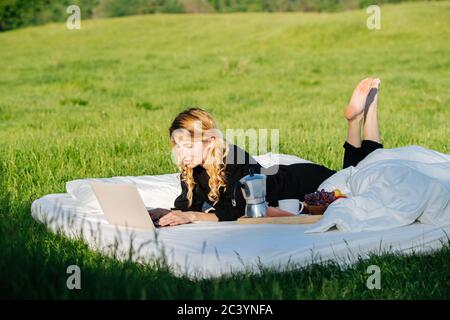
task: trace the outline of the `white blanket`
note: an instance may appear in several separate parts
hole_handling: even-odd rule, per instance
[[[322,232],[334,227],[342,231],[374,231],[403,226],[410,224],[417,221],[438,226],[450,224],[450,156],[441,153],[416,146],[394,149],[378,149],[368,156],[355,167],[350,167],[337,173],[325,181],[319,188],[329,191],[337,188],[351,196],[347,198],[341,198],[331,204],[325,212],[324,218],[307,231],[308,233],[317,232]]]
[[[241,225],[236,222],[201,222],[150,231],[114,227],[108,224],[88,184],[92,180],[115,182],[126,182],[135,184],[148,207],[171,207],[175,198],[181,193],[178,173],[154,176],[122,177],[74,180],[67,183],[67,193],[47,195],[33,202],[31,210],[34,219],[45,224],[54,232],[62,232],[69,237],[81,238],[92,248],[120,259],[130,258],[135,261],[149,262],[156,257],[165,257],[168,264],[178,276],[182,274],[192,277],[205,277],[218,276],[232,272],[248,270],[258,272],[260,266],[283,270],[316,262],[333,261],[343,265],[354,262],[358,258],[366,258],[369,253],[380,254],[387,251],[400,253],[425,252],[439,248],[448,241],[450,225],[439,226],[420,223],[380,231],[346,232],[334,230],[328,232],[307,234],[308,225]],[[278,163],[287,164],[306,161],[295,156],[270,154],[254,157],[265,167]],[[338,181],[343,174],[337,173],[327,183]],[[428,151],[424,150],[425,159],[429,156]],[[344,185],[335,184],[345,191]],[[444,161],[449,156],[441,155]],[[436,157],[440,156],[436,153],[432,153]]]

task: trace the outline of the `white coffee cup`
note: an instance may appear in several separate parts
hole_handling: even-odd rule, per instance
[[[303,211],[304,207],[304,203],[297,199],[284,199],[278,201],[279,205],[278,207],[282,210],[292,213],[295,215],[298,215]]]

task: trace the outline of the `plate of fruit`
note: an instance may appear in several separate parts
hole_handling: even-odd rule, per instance
[[[328,192],[323,189],[312,193],[304,195],[305,209],[306,213],[314,215],[322,215],[330,204],[340,198],[344,198],[347,196],[338,189],[336,189],[330,192]]]

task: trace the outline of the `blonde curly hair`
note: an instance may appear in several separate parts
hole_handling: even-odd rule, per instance
[[[228,142],[224,139],[211,114],[200,108],[190,108],[179,113],[173,121],[169,129],[170,139],[173,151],[176,144],[175,139],[176,134],[182,139],[190,139],[190,141],[200,141],[205,142],[214,137],[214,142],[208,153],[204,166],[210,178],[208,182],[210,189],[208,195],[208,199],[212,201],[214,206],[219,200],[220,194],[220,188],[223,187],[225,192],[227,188],[226,174],[225,170],[226,164],[225,160],[229,151],[229,147]],[[197,183],[194,179],[193,174],[193,169],[183,164],[181,158],[174,154],[177,166],[181,172],[180,178],[186,183],[188,191],[187,196],[189,207],[192,205],[194,188]]]

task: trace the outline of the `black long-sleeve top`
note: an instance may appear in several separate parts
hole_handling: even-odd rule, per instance
[[[193,201],[191,207],[188,206],[187,191],[187,186],[185,182],[181,180],[181,185],[182,193],[176,199],[172,210],[191,211],[202,211],[204,201],[212,206],[219,221],[232,221],[237,219],[245,214],[245,200],[239,186],[235,193],[236,206],[232,205],[233,190],[236,183],[242,178],[250,173],[250,169],[254,173],[263,173],[267,175],[266,184],[266,200],[269,206],[278,206],[278,200],[287,199],[296,199],[303,200],[304,195],[315,191],[322,182],[336,172],[320,165],[309,163],[299,163],[288,165],[277,165],[267,168],[262,167],[257,161],[244,150],[234,144],[230,144],[230,151],[225,162],[225,171],[227,183],[227,188],[225,192],[223,187],[219,188],[220,194],[219,200],[214,206],[212,201],[208,199],[208,194],[210,190],[208,183],[209,176],[205,169],[200,165],[194,168],[193,173],[196,184],[193,191]]]

